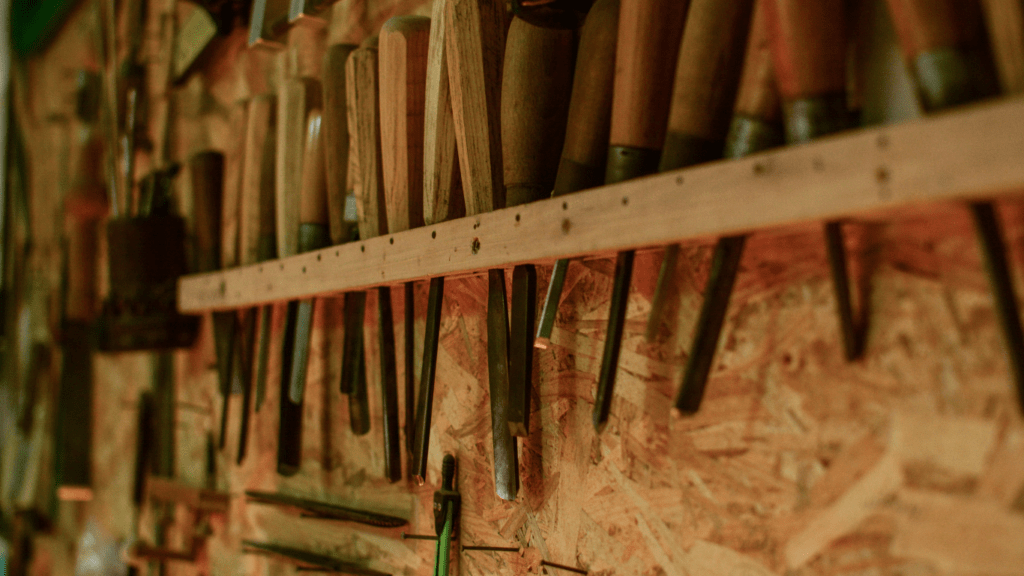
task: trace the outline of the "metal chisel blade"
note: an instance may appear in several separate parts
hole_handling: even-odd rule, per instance
[[[558,309],[569,263],[569,259],[560,259],[555,263],[543,306],[534,344],[537,349],[548,349],[551,345],[550,339]]]
[[[532,264],[516,266],[513,271],[512,288],[512,308],[510,324],[509,364],[508,427],[513,436],[526,437],[529,431],[530,402],[533,383],[533,333],[536,308],[536,270]]]
[[[509,501],[516,499],[519,484],[518,471],[517,444],[509,429],[508,423],[509,409],[509,332],[506,291],[504,269],[493,269],[488,271],[489,292],[487,312],[487,342],[489,385],[491,408],[495,485],[498,496]]]
[[[265,305],[260,310],[260,323],[257,337],[256,354],[256,364],[254,373],[255,385],[255,412],[259,411],[266,397],[266,386],[270,347],[270,331],[274,307],[270,305]]]
[[[416,460],[414,476],[419,485],[425,483],[434,390],[434,385],[444,287],[444,277],[437,277],[430,280],[426,319],[423,360],[415,426],[415,440]]]
[[[308,363],[310,341],[315,299],[299,301],[297,309],[294,352],[289,380],[289,399],[294,403],[299,404],[303,399],[306,379],[306,371]]]
[[[397,364],[394,339],[394,327],[391,300],[391,291],[388,286],[378,287],[379,331],[379,338],[381,373],[381,384],[385,461],[385,474],[391,482],[396,482],[402,478],[401,461],[401,447],[399,433],[398,411]]]
[[[281,394],[279,399],[280,411],[277,462],[277,470],[280,475],[291,476],[298,472],[301,464],[302,430],[302,417],[303,407],[301,403],[293,403],[288,396],[289,378],[291,374],[291,365],[294,352],[295,337],[298,308],[298,302],[288,302],[285,323],[281,367]]]

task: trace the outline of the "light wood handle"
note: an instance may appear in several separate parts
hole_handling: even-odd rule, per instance
[[[259,245],[261,236],[274,235],[276,231],[275,218],[275,134],[276,98],[271,95],[259,95],[250,99],[248,106],[245,151],[241,192],[239,233],[240,241],[240,261],[244,266],[260,261]]]
[[[347,240],[346,235],[347,227],[344,220],[345,199],[348,193],[349,143],[348,112],[346,102],[346,82],[345,65],[350,53],[358,47],[351,44],[336,44],[329,47],[325,53],[323,67],[323,103],[322,134],[324,142],[331,243],[337,244]]]
[[[350,148],[354,150],[352,157],[356,160],[352,169],[356,172],[352,178],[357,205],[360,238],[367,239],[387,233],[382,167],[380,159],[381,149],[379,126],[378,73],[378,49],[364,44],[350,54],[346,67],[346,79],[348,122],[350,137]]]
[[[522,204],[550,196],[558,168],[559,157],[564,141],[573,68],[573,31],[535,26],[517,17],[511,23],[506,44],[501,96],[501,126],[504,178],[507,206]]]
[[[220,248],[222,228],[223,177],[224,157],[222,153],[214,151],[204,151],[193,155],[188,162],[192,188],[193,220],[195,233],[197,269],[202,273],[220,269]]]
[[[765,5],[765,20],[772,48],[773,58],[781,96],[786,100],[804,99],[845,92],[847,41],[844,0],[768,0]]]
[[[685,26],[676,71],[666,139],[661,162],[660,170],[679,168],[721,157],[731,117],[743,64],[743,60],[753,8],[754,0],[734,0],[727,2],[716,0],[692,0]]]
[[[449,0],[445,17],[448,30],[446,39],[453,114],[466,211],[469,216],[505,207],[501,145],[500,98],[503,55],[505,44],[505,6],[502,0]]]
[[[597,0],[590,10],[581,29],[561,161],[554,185],[553,195],[559,195],[601,185],[604,179],[604,168],[609,140],[618,30],[619,0]]]
[[[424,221],[430,224],[465,216],[465,209],[457,151],[447,58],[446,37],[447,24],[445,16],[448,0],[433,0],[427,57],[425,98],[423,151],[424,155],[423,199]]]
[[[745,58],[734,110],[735,114],[758,119],[771,123],[778,122],[781,118],[781,106],[768,35],[766,30],[764,13],[767,0],[757,0],[748,41]]]
[[[392,234],[423,225],[423,171],[424,109],[427,57],[431,20],[422,16],[398,16],[390,19],[383,25],[379,38],[380,124],[382,159],[388,229]]]
[[[1018,94],[1024,91],[1024,4],[1019,0],[982,0],[993,56],[997,67],[1001,89],[1004,94]]]
[[[306,136],[306,119],[309,110],[321,107],[322,90],[319,81],[307,78],[294,78],[284,82],[278,98],[275,179],[277,247],[279,258],[298,254],[299,222],[299,204],[302,179],[303,146]]]
[[[221,264],[224,269],[239,265],[240,241],[239,229],[241,202],[241,185],[245,152],[244,148],[247,123],[247,102],[241,101],[233,106],[229,114],[229,147],[225,153],[224,195],[222,211],[222,227]]]
[[[326,187],[326,176],[324,164],[324,149],[322,135],[322,115],[320,110],[314,108],[308,115],[306,123],[307,127],[302,170],[302,185],[300,195],[300,223],[305,224],[319,224],[325,226],[329,224]]]
[[[665,138],[671,95],[671,84],[677,61],[684,23],[689,2],[685,0],[621,0],[610,139],[610,145],[660,151]]]

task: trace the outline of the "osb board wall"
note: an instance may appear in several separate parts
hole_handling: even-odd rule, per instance
[[[446,283],[427,486],[384,481],[376,338],[376,293],[368,296],[366,326],[372,431],[360,438],[349,430],[347,399],[338,392],[341,327],[340,300],[321,299],[317,305],[306,395],[303,470],[291,479],[275,475],[279,355],[284,306],[275,309],[268,401],[252,421],[248,459],[235,466],[240,398],[232,397],[228,447],[217,461],[217,486],[233,494],[230,514],[211,519],[212,535],[197,564],[168,563],[168,575],[293,574],[293,567],[240,552],[242,539],[266,540],[368,561],[373,568],[398,574],[430,574],[434,544],[400,540],[399,532],[297,518],[269,507],[244,504],[243,490],[262,489],[369,507],[409,517],[408,532],[432,532],[431,499],[444,451],[459,456],[463,543],[527,547],[525,554],[466,552],[459,557],[459,574],[518,574],[541,571],[538,559],[587,568],[591,574],[707,575],[1005,575],[1024,574],[1024,433],[969,215],[963,207],[944,204],[925,214],[903,214],[849,228],[857,274],[866,279],[870,328],[864,360],[843,362],[820,226],[758,232],[749,240],[706,399],[698,416],[680,419],[669,414],[708,274],[711,239],[685,246],[677,271],[680,289],[660,344],[645,344],[642,335],[661,257],[657,250],[638,253],[611,422],[599,437],[592,428],[591,417],[614,265],[607,256],[571,264],[551,350],[536,353],[533,429],[520,446],[521,489],[516,503],[494,496],[486,360],[486,280],[482,275]],[[139,353],[97,356],[96,500],[72,517],[93,518],[113,537],[153,536],[154,516],[148,509],[136,522],[130,502],[137,392],[150,386],[151,355]],[[239,32],[205,71],[174,93],[176,116],[171,157],[180,160],[205,146],[224,150],[241,137],[230,132],[232,106],[281,70],[243,50]],[[220,411],[209,322],[194,349],[177,353],[177,478],[196,486],[204,485],[206,434],[217,429]],[[61,130],[53,129],[52,114],[70,101],[50,102],[76,66],[90,65],[87,15],[78,14],[54,47],[30,65],[30,86],[39,99],[27,137],[33,171],[41,180],[58,165]],[[335,7],[328,41],[358,41],[392,14],[429,12],[422,2],[345,0]],[[33,181],[33,205],[56,255],[57,182]],[[1011,200],[1001,204],[1018,277],[1024,266],[1024,210]],[[164,2],[152,4],[146,57],[153,68],[163,63],[157,48]],[[422,353],[426,283],[416,284],[417,380]],[[189,208],[187,178],[178,178],[177,198],[186,214]],[[178,547],[188,519],[180,510],[181,528],[171,533]],[[404,301],[396,289],[394,318],[403,318]],[[400,324],[395,330],[399,357],[405,344]],[[551,269],[539,269],[542,292]]]

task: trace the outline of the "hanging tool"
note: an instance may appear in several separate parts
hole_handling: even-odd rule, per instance
[[[779,145],[782,141],[780,101],[764,23],[764,0],[756,0],[743,68],[730,127],[724,147],[724,157],[738,158]],[[675,401],[675,409],[684,414],[692,414],[698,410],[713,362],[726,312],[744,247],[746,234],[720,238],[715,247],[704,299],[694,332],[692,348],[685,367],[681,386]]]
[[[461,496],[455,486],[456,464],[454,456],[450,454],[445,454],[442,464],[442,484],[441,489],[435,492],[433,505],[437,543],[433,576],[447,576],[449,572],[449,567],[451,555],[451,543],[458,538],[459,519],[461,510]]]
[[[572,29],[543,28],[516,17],[509,28],[502,76],[501,115],[504,182],[508,207],[523,204],[549,196],[553,188],[565,135],[573,68],[574,34]],[[529,430],[530,395],[533,384],[533,345],[536,298],[536,269],[531,263],[515,266],[512,276],[512,312],[508,336],[508,388],[503,395],[501,390],[491,389],[492,417],[495,429],[502,423],[508,426],[511,436],[526,437]],[[495,453],[499,453],[499,433],[494,431]],[[503,270],[497,272],[504,280]],[[513,450],[516,442],[510,439]]]
[[[667,82],[675,70],[683,28],[689,2],[670,0],[621,0],[610,137],[605,182],[610,184],[649,174],[656,171],[665,136],[671,95]],[[608,323],[593,416],[594,427],[600,432],[607,421],[612,401],[633,265],[634,251],[626,250],[617,255]]]
[[[619,0],[597,0],[588,14],[580,31],[580,38],[570,101],[565,139],[552,193],[557,196],[600,185],[603,181],[609,136],[618,26]],[[548,349],[567,270],[569,259],[560,259],[554,264],[533,346],[543,349]]]
[[[423,226],[423,170],[424,106],[427,58],[431,20],[421,16],[397,16],[384,23],[379,36],[379,72],[381,165],[383,177],[387,231],[392,234]],[[393,483],[401,479],[401,446],[399,433],[397,376],[390,287],[382,286],[378,288],[380,350],[384,426],[386,475]],[[412,403],[408,391],[414,365],[412,351],[414,347],[414,282],[406,282],[405,287],[405,386],[407,402]]]
[[[330,556],[302,550],[282,545],[242,540],[242,552],[246,554],[264,554],[284,559],[298,566],[300,570],[334,572],[359,576],[390,576],[390,574],[370,569],[353,561],[340,559]]]
[[[580,27],[595,1],[593,0],[544,0],[539,2],[535,0],[511,0],[511,10],[513,15],[535,26],[546,28],[575,29]]]
[[[304,517],[309,517],[359,523],[384,528],[394,528],[406,525],[408,521],[402,518],[361,509],[322,502],[281,494],[257,491],[246,491],[247,502],[299,509]]]
[[[253,0],[250,18],[248,42],[250,47],[258,46],[274,49],[279,49],[283,47],[282,39],[287,29],[290,4],[290,0]]]

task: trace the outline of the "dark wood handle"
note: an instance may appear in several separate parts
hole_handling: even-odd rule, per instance
[[[845,64],[847,49],[844,0],[768,0],[765,5],[765,20],[771,44],[780,93],[785,100],[804,99],[845,92],[846,79]]]
[[[422,16],[398,16],[390,19],[383,25],[379,38],[380,125],[383,173],[388,229],[392,234],[423,225],[424,100],[425,96],[427,58],[431,20]]]
[[[366,239],[387,233],[382,167],[380,159],[381,147],[379,126],[378,75],[378,49],[365,44],[352,52],[346,66],[346,79],[348,122],[350,134],[350,148],[354,149],[353,157],[355,174],[352,178],[358,212],[358,225],[361,238]]]
[[[781,117],[781,106],[770,45],[765,22],[765,4],[770,0],[757,0],[755,11],[748,40],[744,64],[734,110],[735,114],[758,119],[770,123],[778,122]]]
[[[522,204],[549,196],[553,188],[560,154],[564,142],[573,68],[573,31],[535,26],[517,17],[512,20],[506,43],[501,96],[501,129],[506,206]]]
[[[309,110],[321,107],[322,90],[319,81],[308,78],[292,78],[283,84],[278,98],[276,156],[276,228],[278,256],[283,257],[298,253],[303,154],[303,149],[306,136],[306,121]]]
[[[204,151],[193,155],[188,163],[192,187],[197,268],[201,273],[220,269],[220,249],[222,226],[223,181],[224,157],[222,153],[214,151]]]
[[[350,54],[357,46],[350,44],[336,44],[329,47],[325,53],[323,65],[323,104],[322,131],[326,153],[325,160],[330,227],[332,243],[337,244],[347,240],[347,228],[344,218],[345,200],[348,193],[349,145],[349,135],[347,106],[345,65]]]
[[[963,18],[966,14],[965,3],[961,0],[886,0],[904,56],[911,62],[921,54],[940,48],[959,46],[967,40],[969,28]]]
[[[316,224],[327,226],[329,222],[327,201],[326,176],[324,165],[324,149],[322,135],[322,115],[319,109],[313,109],[308,115],[306,123],[306,139],[304,145],[304,155],[302,173],[302,183],[300,195],[300,223],[305,224]]]
[[[276,98],[271,95],[259,95],[249,99],[240,205],[239,240],[240,263],[246,265],[260,261],[260,237],[274,237],[276,228],[275,219],[275,140]]]

